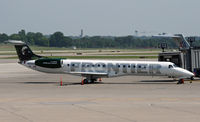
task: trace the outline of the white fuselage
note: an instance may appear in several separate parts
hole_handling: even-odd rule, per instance
[[[112,77],[130,75],[151,76],[170,76],[176,78],[190,78],[195,75],[194,74],[184,69],[175,66],[173,63],[169,62],[164,62],[136,61],[118,61],[98,60],[79,60],[61,59],[59,68],[49,68],[35,65],[35,60],[26,61],[26,62],[22,64],[34,70],[35,70],[48,73],[65,73],[75,75],[80,75],[84,76],[91,75],[97,78],[102,77]],[[41,63],[45,63],[47,62],[43,62]]]

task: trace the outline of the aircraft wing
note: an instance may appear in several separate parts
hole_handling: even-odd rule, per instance
[[[108,76],[108,73],[104,73],[96,72],[70,72],[70,74],[79,75],[89,75],[102,76]]]

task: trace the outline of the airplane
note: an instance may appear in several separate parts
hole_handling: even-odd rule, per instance
[[[179,79],[178,84],[180,84],[184,83],[184,79],[193,79],[194,75],[193,73],[189,71],[182,68],[178,67],[173,63],[169,62],[147,61],[123,61],[101,60],[79,60],[69,59],[53,58],[49,58],[42,56],[41,56],[34,54],[27,44],[21,41],[12,40],[8,40],[7,43],[11,43],[14,44],[19,59],[18,63],[27,67],[34,70],[47,73],[68,74],[72,75],[81,76],[85,78],[81,81],[82,86],[86,83],[93,83],[99,79],[104,78],[116,77],[123,76],[131,75],[132,76],[166,76]]]

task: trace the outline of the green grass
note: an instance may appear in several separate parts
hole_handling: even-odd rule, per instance
[[[111,48],[79,48],[76,50],[83,50],[94,51],[92,50],[101,51],[99,50],[106,51],[161,51],[161,49],[139,49],[135,48],[131,49],[127,49]],[[73,50],[72,48],[68,48],[62,47],[64,48],[54,47],[46,47],[34,46],[30,46],[31,49],[34,50],[38,51],[43,50]],[[13,45],[11,44],[0,44],[0,51],[13,51],[15,50]],[[74,51],[76,51],[75,49]]]
[[[86,54],[95,53],[99,53],[96,55],[124,55],[122,56],[129,55],[136,55],[134,56],[141,55],[157,55],[159,50],[155,49],[79,49],[75,50],[68,48],[61,48],[49,47],[45,47],[31,46],[30,48],[37,54],[51,54],[68,53],[82,53]],[[15,49],[13,45],[7,44],[0,44],[0,55],[16,55]],[[152,51],[157,51],[155,52],[150,52]],[[4,51],[6,52],[3,52]]]
[[[130,55],[148,55],[146,56],[151,55],[158,55],[158,53],[147,53],[149,52],[145,53],[125,53],[121,52],[123,53],[101,53],[103,54],[99,53],[96,55],[111,55],[109,56],[114,55],[112,56],[119,55],[123,55],[121,56]],[[67,54],[65,53],[72,54],[76,52],[63,52],[59,51],[61,52],[36,52],[36,54],[59,54],[64,53]],[[0,55],[16,55],[16,52],[0,52]],[[75,53],[79,53],[81,52],[77,52]],[[85,52],[84,52],[85,54],[87,53]],[[87,54],[89,54],[88,52]]]
[[[151,55],[158,55],[158,53],[112,53],[108,54],[102,54],[103,55],[148,55],[146,56]],[[100,55],[101,55],[101,54],[100,54]]]
[[[0,44],[0,51],[15,51],[14,46],[10,44]]]
[[[34,46],[30,46],[31,49],[34,50],[38,51],[43,50],[73,50],[70,48],[64,48],[50,47],[46,47]],[[15,51],[14,45],[10,44],[0,44],[0,51]]]
[[[45,47],[35,46],[31,46],[29,47],[33,50],[39,51],[44,50],[73,50],[69,48],[65,48],[53,47]]]
[[[52,56],[47,58],[56,58],[71,59],[154,59],[159,57],[156,56]],[[16,56],[12,56],[14,57],[1,57],[0,59],[15,59],[19,58]]]
[[[157,58],[157,56],[53,56],[48,58],[60,58],[75,59],[132,59],[147,58]]]
[[[16,56],[12,56],[14,57],[0,57],[0,59],[18,59],[18,57]]]
[[[74,50],[70,48],[64,48],[50,47],[46,47],[30,46],[30,48],[34,51],[32,52],[36,52],[36,54],[49,54],[68,53],[83,53],[87,55],[88,56],[77,55],[79,56],[54,56],[51,58],[58,58],[77,59],[128,59],[153,58],[157,58],[158,52],[162,50],[158,49],[117,49],[107,48],[103,49],[97,48],[83,48],[75,50]],[[0,52],[1,50],[0,55],[16,55],[15,49],[13,45],[11,44],[0,44]],[[1,57],[0,59],[16,59],[19,57],[15,56],[9,57],[4,56],[6,57]],[[88,55],[91,53],[98,53],[97,56],[91,55],[92,56]],[[150,52],[152,51],[157,51],[155,52]],[[8,52],[3,52],[3,51],[7,51]],[[140,56],[140,55],[144,55],[145,56]],[[47,52],[48,51],[50,52]],[[154,56],[151,56],[152,55]]]

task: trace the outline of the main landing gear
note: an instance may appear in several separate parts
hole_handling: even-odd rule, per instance
[[[97,78],[86,78],[81,81],[81,85],[95,83],[93,82],[97,81]],[[100,77],[99,79],[100,83],[102,81]]]

